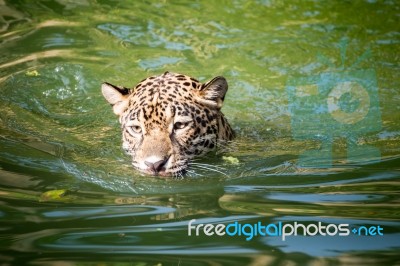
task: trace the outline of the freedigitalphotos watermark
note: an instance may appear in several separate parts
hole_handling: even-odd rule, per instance
[[[216,236],[245,237],[246,241],[249,241],[258,236],[267,237],[280,237],[283,242],[289,237],[304,236],[321,236],[332,237],[337,236],[344,237],[352,235],[359,236],[384,236],[383,229],[380,225],[374,225],[354,227],[344,223],[338,224],[331,223],[327,224],[321,222],[304,224],[299,222],[285,223],[281,222],[273,223],[267,223],[259,222],[251,224],[252,223],[246,223],[242,224],[238,222],[229,223],[229,224],[196,223],[196,219],[192,219],[188,224],[188,236],[198,236],[202,235],[207,236]]]
[[[360,145],[358,140],[369,133],[379,131],[382,126],[376,74],[373,68],[358,68],[359,63],[371,55],[367,50],[351,66],[345,67],[348,39],[343,39],[340,43],[340,47],[342,66],[334,66],[328,58],[320,55],[319,60],[330,66],[330,71],[325,72],[314,75],[295,77],[290,78],[287,83],[287,89],[289,104],[289,111],[291,115],[291,128],[294,139],[299,140],[319,140],[321,144],[319,150],[308,150],[301,154],[299,160],[299,165],[306,167],[332,167],[332,153],[334,140],[338,138],[345,138],[347,142],[347,161],[351,163],[374,161],[380,160],[381,156],[379,149],[368,145]]]

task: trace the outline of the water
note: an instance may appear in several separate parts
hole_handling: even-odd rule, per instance
[[[111,265],[399,265],[400,114],[399,99],[400,4],[396,1],[220,1],[198,1],[149,3],[134,1],[58,1],[0,1],[0,216],[1,222],[0,261],[5,265],[51,265],[65,263],[79,265],[107,263]],[[131,87],[147,76],[162,73],[167,70],[190,75],[204,81],[218,75],[226,76],[230,86],[223,110],[239,136],[225,151],[201,160],[213,169],[196,169],[196,174],[182,180],[164,180],[141,175],[130,167],[129,157],[122,153],[119,124],[100,92],[100,84],[104,81]],[[383,235],[361,236],[351,233],[347,236],[288,236],[284,242],[279,236],[256,236],[247,241],[245,236],[225,236],[188,235],[188,223],[195,218],[195,224],[295,224],[314,225],[348,224],[350,229],[362,227],[383,228]]]

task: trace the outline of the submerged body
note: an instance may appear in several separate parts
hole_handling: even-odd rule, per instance
[[[218,143],[231,140],[234,136],[234,132],[221,111],[223,101],[228,88],[225,78],[217,77],[208,82],[203,84],[193,78],[180,74],[166,72],[159,76],[152,76],[142,81],[133,89],[115,86],[108,83],[102,83],[102,92],[107,101],[113,106],[114,113],[118,115],[122,130],[123,149],[132,156],[132,164],[136,169],[149,174],[164,176],[181,176],[187,168],[190,160],[197,156],[202,155],[217,147]]]

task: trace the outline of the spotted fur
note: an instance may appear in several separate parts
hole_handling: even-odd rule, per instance
[[[107,101],[113,106],[114,113],[118,115],[122,130],[123,149],[132,156],[132,163],[135,168],[148,174],[164,176],[181,176],[187,168],[190,160],[197,156],[202,155],[215,148],[219,143],[230,140],[234,137],[234,133],[221,111],[221,109],[228,86],[224,77],[217,77],[204,84],[195,79],[185,75],[166,72],[159,76],[152,76],[143,80],[132,89],[116,86],[109,83],[102,83],[102,92]]]

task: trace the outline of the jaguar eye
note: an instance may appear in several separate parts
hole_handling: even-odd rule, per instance
[[[141,133],[142,130],[140,126],[132,126],[131,129],[136,133]]]
[[[177,130],[182,129],[188,126],[190,122],[176,122],[174,125],[174,130]]]
[[[141,134],[142,130],[140,126],[138,125],[134,125],[130,126],[126,126],[127,131],[132,135]]]

